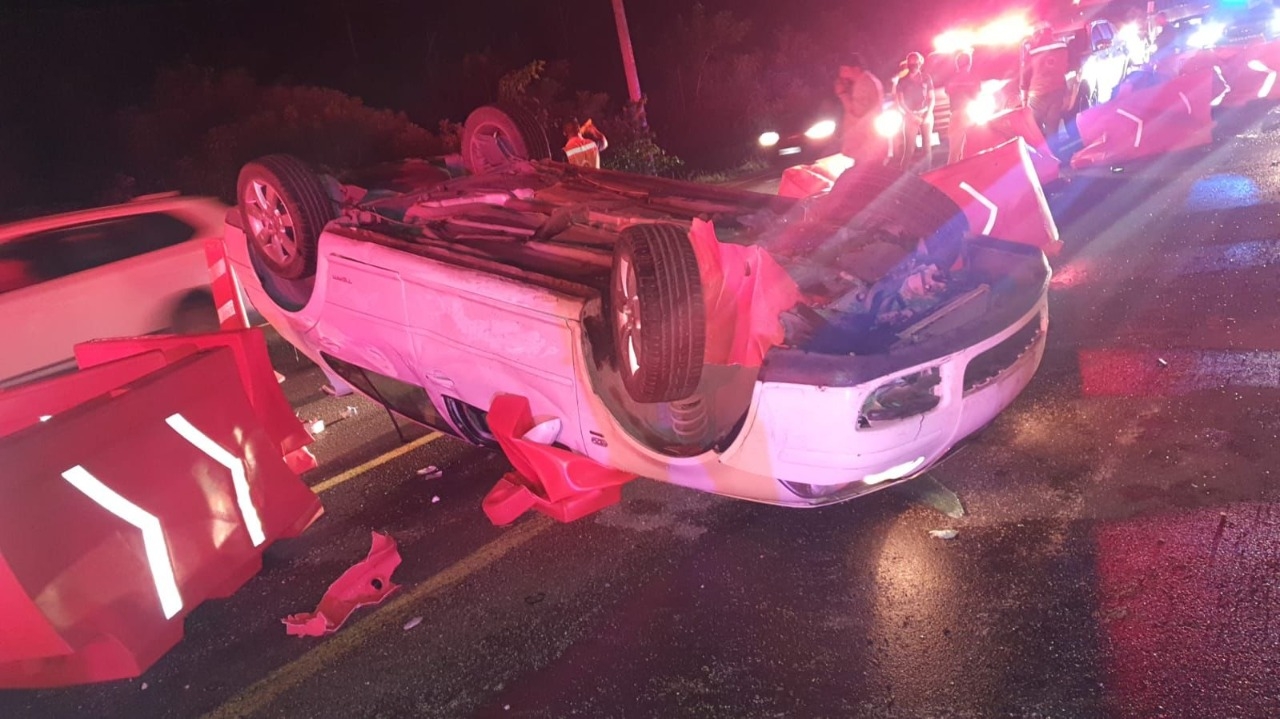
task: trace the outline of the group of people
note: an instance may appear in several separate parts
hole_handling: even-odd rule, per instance
[[[1036,27],[1023,56],[1020,80],[1021,99],[1030,108],[1037,124],[1051,145],[1055,145],[1068,97],[1069,58],[1067,45],[1055,38],[1047,23]],[[884,90],[880,80],[867,69],[861,56],[853,52],[840,67],[834,90],[844,107],[842,153],[858,164],[884,165],[888,160],[889,143],[876,129],[875,122],[880,113]],[[923,71],[924,57],[919,51],[907,54],[893,88],[894,103],[903,120],[901,136],[904,166],[922,165],[925,170],[932,168],[932,137],[934,128],[935,87],[931,76]],[[944,87],[952,109],[948,131],[949,163],[964,158],[966,137],[972,122],[965,110],[981,93],[981,81],[972,74],[972,54],[961,52],[954,57],[955,71]]]

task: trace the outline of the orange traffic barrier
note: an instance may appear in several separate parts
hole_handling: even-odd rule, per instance
[[[1027,153],[1040,185],[1048,184],[1059,177],[1059,161],[1050,150],[1043,134],[1036,123],[1031,109],[1026,106],[1020,106],[1002,112],[983,123],[971,126],[966,130],[965,159],[1004,145],[1014,138],[1020,138],[1024,141]]]
[[[0,688],[49,687],[138,676],[181,639],[183,618],[205,599],[229,596],[260,569],[262,551],[276,539],[297,535],[323,512],[318,499],[286,464],[281,451],[307,433],[290,411],[291,428],[278,411],[287,409],[256,331],[244,330],[220,338],[151,338],[94,343],[79,373],[0,393],[0,528],[0,665]]]
[[[924,174],[922,178],[942,191],[962,208],[973,233],[1035,246],[1054,256],[1061,248],[1058,231],[1031,160],[1031,150],[1020,136],[993,148]]]
[[[1175,77],[1152,87],[1120,92],[1108,102],[1082,111],[1077,118],[1077,126],[1085,147],[1072,158],[1072,165],[1077,168],[1122,161],[1209,144],[1212,140],[1211,106],[1215,74],[1212,68],[1204,68],[1191,73]]]

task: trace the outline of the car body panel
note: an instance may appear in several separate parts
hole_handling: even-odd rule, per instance
[[[0,329],[6,336],[21,339],[0,357],[0,385],[15,384],[73,365],[73,345],[79,342],[106,337],[142,335],[167,330],[178,302],[190,292],[209,289],[210,275],[204,244],[222,235],[221,221],[227,207],[212,199],[177,197],[151,200],[24,221],[0,227],[0,248],[41,233],[150,214],[167,215],[192,228],[190,240],[0,293]]]

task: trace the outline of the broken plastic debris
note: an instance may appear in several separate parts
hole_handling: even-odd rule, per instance
[[[147,690],[149,686],[147,682],[143,682],[140,687],[143,691]]]
[[[416,473],[417,475],[426,479],[436,479],[441,477],[443,473],[436,465],[430,465],[425,467],[418,469]]]
[[[314,436],[324,432],[326,425],[323,419],[317,419],[310,423],[308,427],[309,432]]]
[[[558,418],[554,418],[538,423],[523,435],[523,439],[532,442],[543,445],[550,445],[554,443],[560,434],[562,427],[562,421]]]
[[[930,530],[929,533],[930,537],[937,539],[948,540],[955,539],[958,535],[958,531],[954,529],[943,529],[939,530]]]
[[[400,586],[391,582],[391,575],[402,561],[395,540],[387,535],[374,532],[372,536],[372,545],[367,557],[351,567],[332,583],[320,601],[314,613],[301,613],[288,616],[282,620],[290,636],[319,636],[337,631],[356,608],[380,603]]]
[[[341,413],[341,418],[345,419],[357,416],[358,414],[358,407],[348,405]]]
[[[330,396],[337,396],[337,391],[330,385],[326,384],[321,387],[322,394],[323,393]]]
[[[1168,362],[1163,358],[1158,358],[1157,360],[1159,365],[1162,367],[1166,367],[1168,366]]]
[[[418,626],[423,621],[423,617],[419,616],[412,618],[402,626],[404,631],[408,631]]]
[[[433,504],[437,503],[441,501],[439,496],[437,495],[438,496],[433,496],[431,501]]]
[[[282,384],[286,380],[286,376],[278,371],[274,371],[275,377],[278,384]]]

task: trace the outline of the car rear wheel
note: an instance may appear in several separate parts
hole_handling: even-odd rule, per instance
[[[645,224],[631,227],[622,232],[615,246],[611,277],[610,307],[617,364],[626,389],[633,400],[643,403],[671,402],[688,398],[696,389],[701,379],[705,353],[706,315],[700,272],[693,247],[683,226],[663,224]]]
[[[959,206],[940,190],[916,175],[890,168],[866,167],[860,170],[855,167],[842,174],[817,210],[823,221],[855,227],[864,231],[881,231],[923,240],[930,255],[948,266],[958,257],[964,236],[969,230],[968,222]]]
[[[516,107],[483,106],[473,111],[468,117],[464,125],[461,149],[465,168],[474,175],[502,169],[514,161],[547,159],[551,157],[551,148],[546,133],[530,114]]]
[[[320,178],[307,164],[295,157],[283,154],[266,156],[246,164],[240,172],[237,187],[237,196],[244,229],[249,240],[250,249],[270,273],[284,280],[299,280],[313,276],[316,270],[317,246],[320,234],[327,223],[337,216],[337,208]]]

